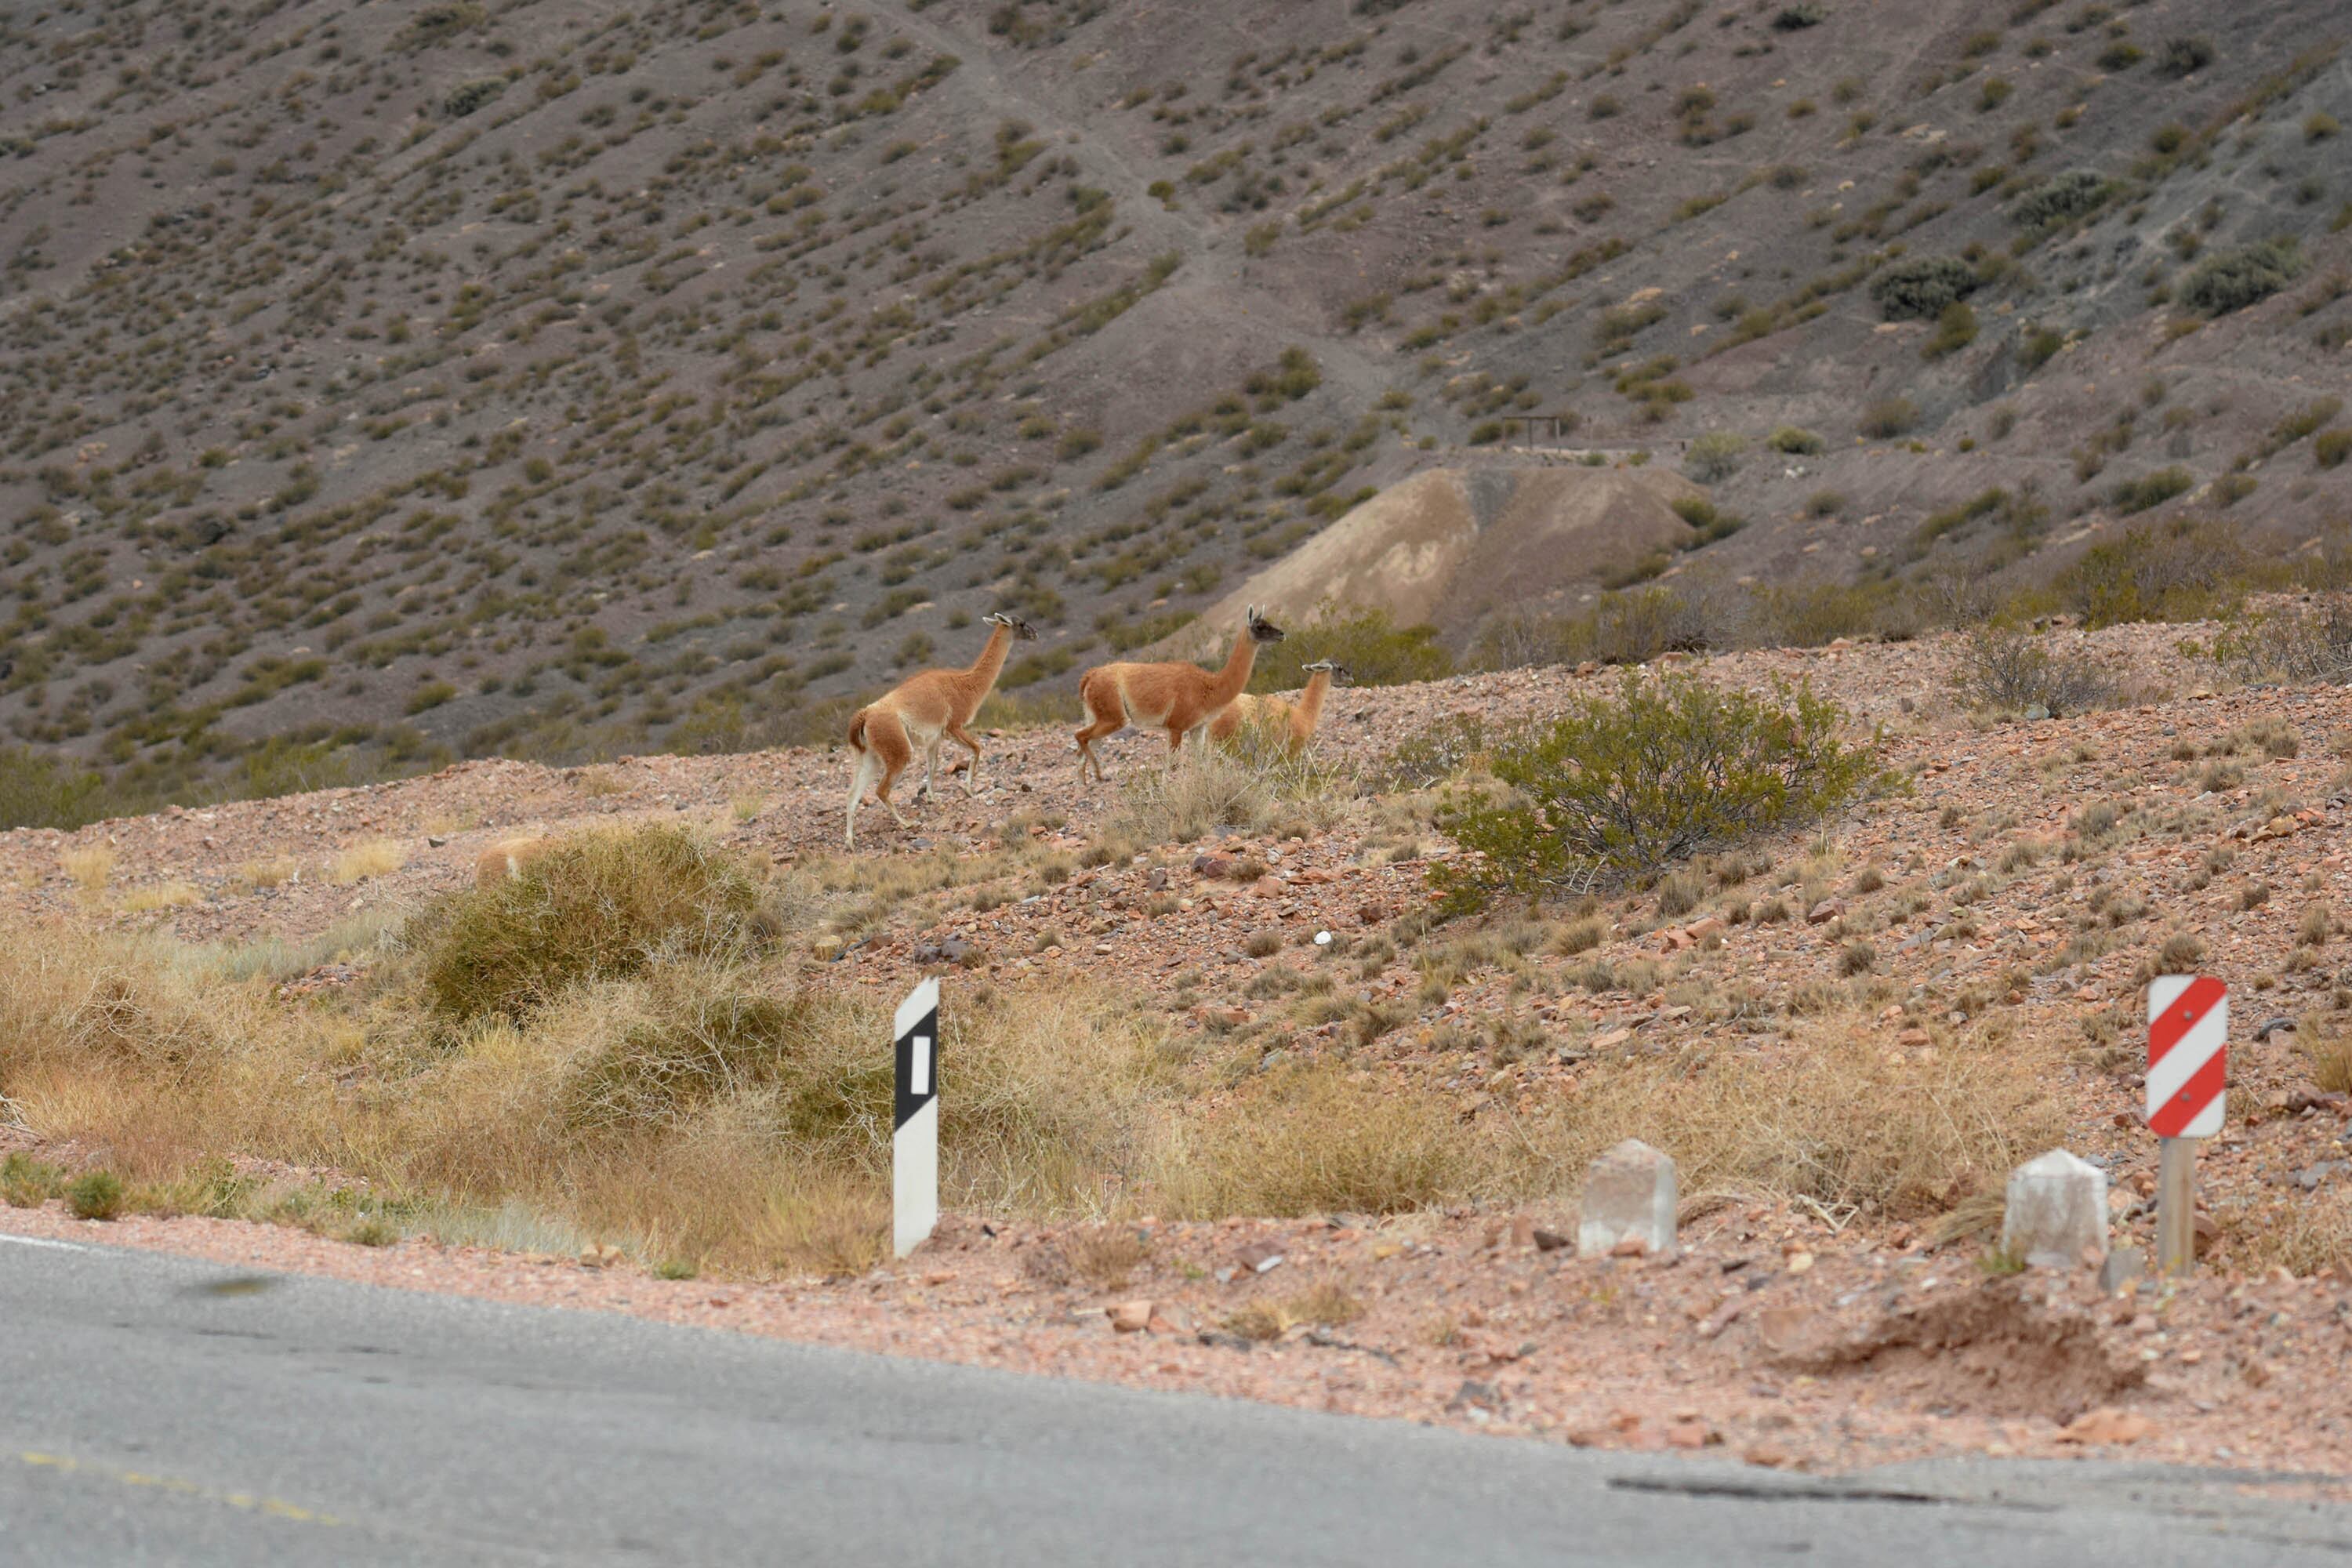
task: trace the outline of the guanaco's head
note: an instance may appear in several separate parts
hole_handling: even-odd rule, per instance
[[[1286,634],[1261,615],[1259,607],[1252,605],[1246,611],[1247,630],[1254,642],[1262,645],[1283,641]]]
[[[1347,668],[1328,659],[1305,664],[1302,668],[1307,671],[1327,671],[1330,673],[1331,684],[1340,686],[1351,685],[1353,681],[1352,674]]]
[[[1007,627],[1017,640],[1036,640],[1039,635],[1029,623],[1003,612],[992,612],[981,617],[984,623]]]

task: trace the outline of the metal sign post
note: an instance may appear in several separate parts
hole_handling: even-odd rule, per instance
[[[2162,1274],[2184,1274],[2193,1269],[2195,1259],[2194,1173],[2197,1142],[2219,1133],[2224,1120],[2228,1019],[2226,986],[2210,976],[2159,976],[2150,982],[2147,1121],[2161,1139],[2158,1194],[2158,1266]]]
[[[894,1024],[895,1075],[893,1154],[893,1256],[904,1258],[932,1234],[938,1216],[938,1099],[939,983],[928,977],[898,1006]]]

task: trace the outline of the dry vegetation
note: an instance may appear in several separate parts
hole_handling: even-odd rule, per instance
[[[281,1000],[266,964],[147,939],[41,931],[0,953],[0,1092],[49,1139],[101,1152],[131,1208],[255,1215],[383,1240],[405,1232],[482,1235],[519,1211],[543,1233],[598,1237],[672,1269],[855,1271],[877,1257],[887,1215],[887,1003],[872,994],[845,995],[771,935],[820,918],[823,893],[800,875],[766,883],[672,828],[572,841],[510,883],[457,896],[380,937],[370,983],[335,999]],[[1420,1080],[1331,1059],[1236,1079],[1234,1058],[1097,984],[980,984],[944,1022],[957,1112],[945,1122],[944,1197],[960,1211],[1063,1219],[1405,1211],[1464,1200],[1561,1198],[1593,1152],[1630,1133],[1677,1150],[1694,1194],[1775,1194],[1891,1216],[1923,1215],[1979,1188],[2054,1135],[2043,1047],[1987,1030],[1937,1053],[1895,1053],[1852,1011],[1830,1013],[1774,1050],[1630,1058],[1594,1088],[1528,1116],[1463,1121],[1450,1098]],[[23,1166],[10,1178],[20,1201],[63,1191],[65,1173]],[[254,1175],[257,1160],[320,1173],[306,1179]]]

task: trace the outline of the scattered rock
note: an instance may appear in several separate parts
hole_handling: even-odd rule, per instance
[[[1148,1300],[1137,1300],[1116,1304],[1104,1309],[1115,1331],[1121,1333],[1144,1331],[1150,1327],[1155,1312],[1155,1303]]]

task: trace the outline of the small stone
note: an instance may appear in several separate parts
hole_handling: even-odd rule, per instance
[[[1790,1253],[1786,1258],[1784,1264],[1785,1272],[1791,1275],[1801,1275],[1811,1271],[1816,1261],[1815,1255],[1809,1251],[1801,1249]]]
[[[1154,1314],[1155,1303],[1148,1300],[1138,1300],[1115,1304],[1105,1310],[1115,1331],[1121,1333],[1142,1331],[1149,1328]]]
[[[1239,1262],[1253,1272],[1263,1274],[1279,1266],[1286,1260],[1286,1255],[1280,1247],[1265,1243],[1254,1243],[1240,1249],[1235,1255]]]
[[[2007,1184],[2002,1239],[2003,1250],[2032,1266],[2069,1268],[2086,1254],[2104,1260],[2108,1251],[2106,1173],[2065,1151],[2053,1149],[2015,1169]]]
[[[1924,1047],[1931,1043],[1931,1037],[1926,1029],[1915,1026],[1902,1030],[1897,1037],[1897,1044],[1906,1047]]]
[[[442,835],[428,835],[426,842],[429,847],[436,848],[445,847],[449,841],[448,837]]]
[[[1268,875],[1258,879],[1252,889],[1255,895],[1261,898],[1270,898],[1279,896],[1284,890],[1284,885],[1275,877]]]
[[[1678,1194],[1675,1163],[1668,1156],[1639,1140],[1627,1139],[1595,1160],[1589,1169],[1584,1189],[1577,1247],[1580,1257],[1622,1256],[1624,1243],[1638,1242],[1638,1251],[1671,1255],[1676,1251],[1675,1220]]]
[[[1538,1251],[1546,1252],[1559,1250],[1570,1245],[1570,1238],[1560,1233],[1538,1226],[1532,1233],[1532,1239]]]
[[[1842,900],[1825,899],[1809,910],[1806,919],[1810,924],[1819,925],[1827,923],[1843,916],[1846,911],[1846,905]]]
[[[1695,1450],[1721,1441],[1720,1437],[1703,1423],[1696,1420],[1671,1423],[1665,1429],[1665,1438],[1668,1445],[1675,1448]]]

